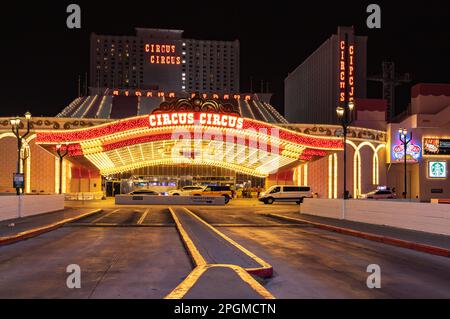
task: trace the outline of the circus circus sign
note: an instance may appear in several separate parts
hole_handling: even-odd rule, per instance
[[[192,125],[211,126],[236,129],[242,129],[244,124],[244,118],[235,115],[200,112],[172,112],[170,113],[155,113],[149,115],[149,123],[151,128],[162,127],[166,127],[182,125]]]

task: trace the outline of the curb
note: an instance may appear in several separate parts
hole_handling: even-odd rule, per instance
[[[74,217],[65,219],[52,224],[32,229],[10,236],[0,237],[0,246],[11,244],[20,241],[31,238],[56,229],[67,223],[81,219],[102,211],[102,209],[96,209],[96,210]]]
[[[390,245],[422,252],[434,255],[445,257],[450,257],[450,250],[440,247],[399,239],[396,238],[358,231],[346,228],[319,223],[297,218],[295,218],[274,214],[268,213],[270,214],[265,214],[266,216],[280,219],[290,221],[305,223],[309,224],[317,228],[325,230],[361,238]]]

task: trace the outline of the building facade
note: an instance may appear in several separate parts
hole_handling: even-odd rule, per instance
[[[82,97],[74,101],[61,112],[59,117],[47,118],[32,118],[30,122],[31,132],[24,141],[21,153],[20,172],[25,174],[24,193],[57,193],[61,184],[62,192],[75,197],[82,194],[112,195],[141,187],[171,189],[190,184],[228,184],[238,189],[249,185],[267,187],[275,185],[309,185],[319,198],[341,198],[343,193],[343,173],[344,167],[342,133],[339,125],[289,123],[268,103],[260,100],[257,95],[204,95],[146,96],[145,92],[139,92],[143,97],[121,90],[111,95]],[[391,187],[400,198],[404,190],[404,149],[399,137],[399,128],[412,132],[412,138],[406,150],[407,198],[414,201],[425,201],[450,198],[450,84],[417,84],[412,89],[411,107],[400,122],[385,124],[386,100],[354,99],[357,105],[355,121],[349,129],[347,139],[347,187],[354,199],[380,187]],[[5,151],[0,160],[0,193],[14,193],[12,178],[17,169],[17,141],[11,130],[10,118],[0,118],[0,148]],[[61,167],[55,145],[69,146],[69,155],[64,158]],[[174,129],[187,129],[184,140],[173,136]],[[180,120],[185,121],[185,113],[192,113],[190,123],[176,123]],[[22,117],[21,134],[26,130],[26,120]],[[231,139],[219,138],[231,133]],[[89,114],[99,114],[99,118],[92,118]]]
[[[450,199],[450,178],[449,174],[450,156],[450,84],[428,84],[420,83],[411,88],[411,102],[409,110],[400,121],[389,124],[387,128],[388,138],[388,150],[387,154],[388,172],[388,183],[397,189],[398,194],[404,193],[404,178],[406,173],[407,188],[407,198],[428,201],[432,199]],[[400,139],[399,129],[406,129],[411,136],[411,140],[406,149],[406,171],[405,173],[404,158],[405,149]]]
[[[137,28],[135,36],[124,36],[98,35],[94,33],[91,35],[90,64],[90,79],[89,84],[91,93],[98,93],[108,88],[153,90],[183,92],[229,93],[239,92],[239,41],[216,41],[189,39],[183,38],[183,30],[149,29]]]
[[[312,123],[337,124],[336,108],[344,101],[352,98],[366,98],[366,82],[367,36],[356,36],[353,27],[339,27],[337,34],[333,35],[292,72],[285,78],[285,118],[292,123]]]
[[[129,106],[138,101],[137,96],[113,95],[111,106],[116,118],[95,119],[83,118],[89,114],[93,103],[80,103],[79,98],[66,108],[64,117],[30,119],[31,134],[24,144],[23,155],[20,171],[25,177],[24,193],[49,193],[58,192],[60,183],[63,193],[94,193],[103,192],[107,195],[130,191],[135,188],[144,187],[168,190],[188,184],[227,184],[237,188],[244,185],[266,187],[270,181],[282,181],[278,177],[274,179],[268,176],[278,176],[279,171],[289,171],[298,163],[326,155],[329,151],[338,150],[343,146],[340,137],[315,136],[283,127],[279,120],[282,116],[271,106],[254,95],[189,95],[181,94],[181,96],[145,97],[155,105],[142,113],[137,112],[143,108]],[[8,119],[1,119],[0,142],[3,148],[13,150],[17,144]],[[12,184],[7,176],[11,177],[15,166],[13,158],[17,152],[11,151],[11,156],[5,159],[6,163],[1,168],[5,178],[1,182],[2,192],[14,192]],[[57,145],[69,151],[61,166],[57,153]],[[293,184],[292,174],[283,174],[283,183]],[[130,109],[137,113],[131,114],[122,112]],[[85,97],[85,101],[97,98]],[[26,125],[26,120],[22,118],[22,125]],[[97,108],[104,108],[100,103]],[[40,178],[33,178],[38,173]]]

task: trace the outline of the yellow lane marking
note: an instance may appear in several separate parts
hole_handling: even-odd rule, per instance
[[[253,289],[260,295],[265,299],[275,299],[275,297],[265,288],[249,274],[246,270],[241,267],[234,265],[213,265],[217,267],[222,267],[226,266],[234,270],[240,277],[243,280]]]
[[[185,211],[202,223],[206,226],[208,227],[225,240],[227,241],[238,249],[240,250],[255,261],[263,267],[261,268],[246,268],[247,271],[255,271],[263,269],[270,269],[273,267],[272,266],[251,252],[230,238],[224,234],[213,227],[201,218],[187,208],[183,208]]]
[[[108,217],[114,213],[118,212],[119,211],[121,210],[119,209],[115,209],[117,210],[114,210],[108,213],[93,220],[91,223],[95,223],[104,218]]]
[[[236,265],[220,264],[207,264],[198,266],[190,273],[186,279],[175,288],[171,293],[167,295],[164,299],[180,299],[184,297],[189,291],[198,281],[201,277],[208,269],[213,268],[229,268],[233,270],[241,279],[262,297],[265,299],[275,299],[275,297],[241,267]]]
[[[173,290],[163,299],[182,299],[186,294],[196,283],[208,268],[208,265],[207,266],[206,264],[195,267],[189,275]]]
[[[138,221],[137,224],[140,224],[138,225],[142,224],[145,219],[150,211],[150,208],[147,208]]]
[[[189,236],[182,225],[172,208],[169,207],[169,210],[176,225],[178,231],[190,255],[193,260],[195,265],[198,266],[206,265],[207,264],[205,260],[198,250]]]

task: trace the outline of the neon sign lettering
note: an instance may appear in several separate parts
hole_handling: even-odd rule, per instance
[[[145,44],[144,49],[145,53],[150,53],[149,62],[152,64],[178,65],[181,64],[181,57],[176,55],[175,56],[176,50],[176,46],[169,44]]]
[[[238,116],[231,115],[225,114],[207,113],[193,112],[183,112],[179,113],[175,112],[173,113],[157,113],[149,115],[149,121],[150,127],[162,127],[166,126],[189,125],[200,125],[213,126],[226,128],[243,129],[244,119]]]
[[[354,88],[354,45],[348,45],[348,82],[347,84],[345,76],[347,69],[345,58],[346,58],[346,45],[345,41],[340,41],[339,47],[340,51],[339,70],[339,102],[345,102],[346,96],[346,87],[348,84],[348,94],[349,102],[354,101],[354,93],[355,95]]]

